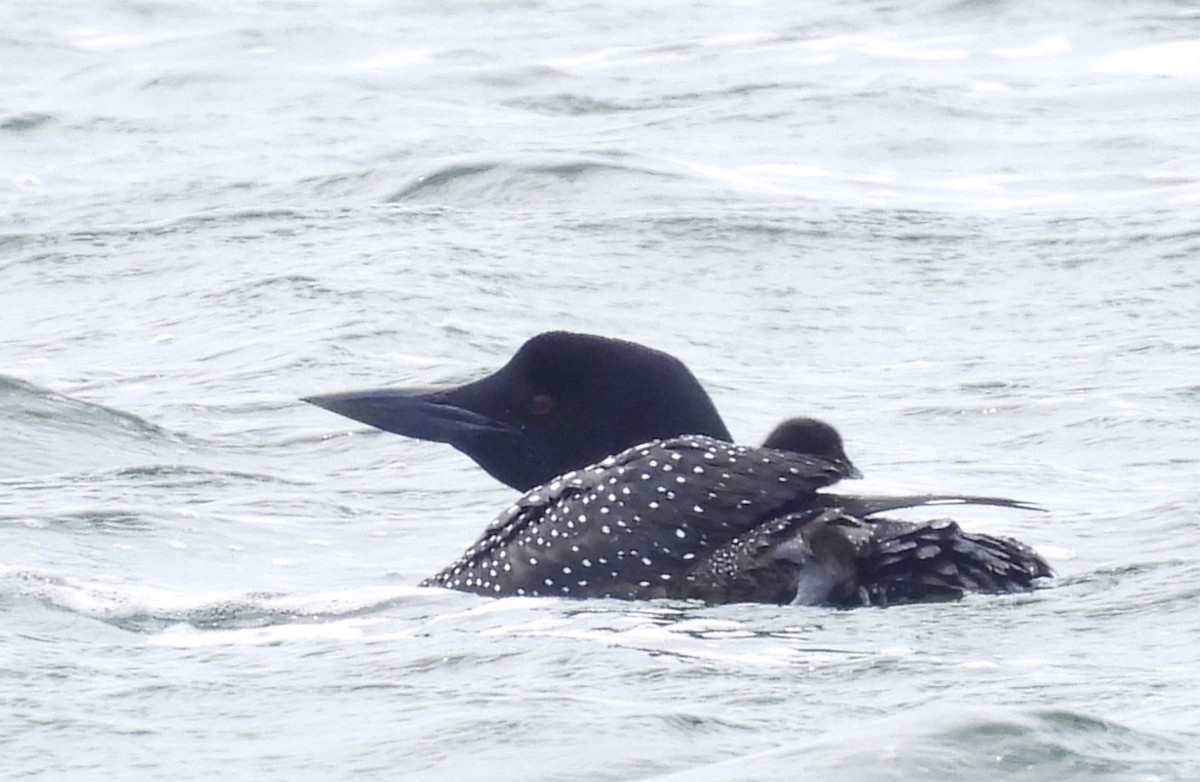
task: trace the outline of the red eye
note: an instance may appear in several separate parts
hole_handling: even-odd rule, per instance
[[[555,401],[553,397],[543,394],[538,394],[533,396],[530,401],[529,408],[531,413],[537,416],[545,415],[549,413],[554,409]]]

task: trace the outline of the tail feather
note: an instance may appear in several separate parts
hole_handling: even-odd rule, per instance
[[[1039,579],[1052,577],[1054,573],[1046,561],[1030,547],[1011,538],[966,532],[948,518],[915,524],[887,521],[888,529],[881,529],[873,548],[859,560],[859,596],[863,603],[878,605],[936,599],[956,599],[969,591],[1003,593],[1031,590]]]
[[[1040,579],[1054,576],[1050,566],[1031,548],[1011,538],[965,532],[953,520],[941,519],[919,523],[886,519],[861,519],[836,508],[815,508],[778,518],[746,533],[698,561],[675,596],[703,598],[720,593],[726,602],[748,601],[849,607],[866,605],[883,606],[910,602],[959,599],[967,592],[1009,593],[1034,589]]]
[[[1030,511],[1045,512],[1044,508],[1034,503],[1000,497],[973,495],[955,495],[933,494],[898,496],[866,496],[823,493],[817,495],[823,507],[838,508],[846,514],[860,518],[865,518],[881,513],[904,509],[928,506],[947,506],[978,505],[1009,508]]]

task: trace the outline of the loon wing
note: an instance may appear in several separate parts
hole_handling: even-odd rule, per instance
[[[775,518],[707,554],[687,575],[679,595],[714,602],[761,602],[852,607],[866,605],[883,606],[908,602],[957,599],[969,591],[1000,593],[1030,590],[1039,579],[1053,577],[1053,570],[1033,549],[1011,538],[965,532],[953,520],[941,519],[918,523],[886,519],[862,519],[845,513],[841,508],[817,508]]]
[[[857,597],[859,560],[872,543],[873,531],[870,526],[833,508],[816,507],[774,518],[706,554],[683,578],[678,596],[713,602],[756,602],[811,605],[848,603]]]
[[[859,596],[861,604],[880,605],[935,599],[956,599],[969,591],[997,593],[1024,591],[1034,588],[1039,579],[1051,578],[1055,575],[1048,563],[1030,547],[1012,538],[964,531],[951,519],[938,519],[914,524],[889,520],[872,521],[878,531],[872,546],[859,561]]]

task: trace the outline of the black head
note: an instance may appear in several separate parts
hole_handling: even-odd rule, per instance
[[[415,438],[449,443],[472,458],[493,477],[523,492],[569,470],[581,468],[641,442],[684,434],[702,434],[729,441],[730,435],[706,392],[685,365],[673,356],[635,343],[591,335],[549,331],[529,339],[502,369],[471,383],[448,389],[389,389],[308,397],[306,401],[379,428]]]
[[[776,426],[763,443],[763,447],[820,457],[827,460],[842,462],[847,466],[847,478],[861,478],[862,474],[851,462],[845,452],[843,442],[839,432],[832,426],[817,419],[798,417],[785,420]]]

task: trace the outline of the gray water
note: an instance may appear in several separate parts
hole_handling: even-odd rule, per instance
[[[0,776],[6,779],[826,780],[1180,780],[1200,777],[1200,457],[1200,8],[1194,2],[888,2],[728,3],[82,2],[7,3],[0,12],[0,557]],[[297,401],[306,394],[370,386],[464,381],[499,366],[526,337],[554,327],[625,337],[676,353],[702,377],[739,441],[755,443],[783,416],[813,413],[839,425],[870,492],[990,492],[1043,503],[1047,515],[982,509],[956,514],[967,528],[1019,537],[1046,554],[1061,578],[1038,593],[877,610],[480,598],[413,586],[456,557],[512,495],[451,448],[376,433]]]

